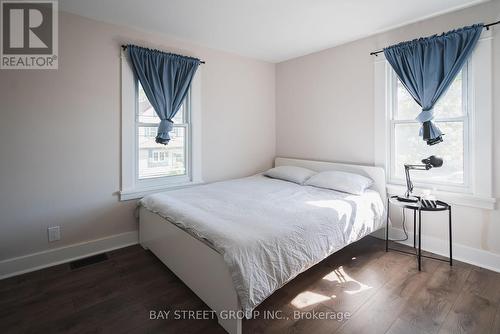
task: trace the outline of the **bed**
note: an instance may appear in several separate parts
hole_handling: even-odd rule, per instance
[[[337,170],[357,173],[372,178],[374,185],[362,195],[353,195],[269,178],[260,174],[248,177],[151,195],[141,200],[140,215],[140,244],[149,249],[181,279],[217,314],[219,323],[228,333],[242,333],[242,317],[251,317],[253,309],[275,291],[299,274],[345,246],[360,239],[382,227],[385,213],[385,174],[383,168],[284,158],[276,158],[275,166],[289,165],[308,168],[316,171]]]

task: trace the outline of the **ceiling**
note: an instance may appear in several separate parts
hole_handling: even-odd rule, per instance
[[[308,0],[84,0],[59,0],[61,10],[102,21],[125,25],[145,30],[164,34],[205,46],[271,62],[278,62],[338,45],[396,27],[447,12],[470,6],[487,0]]]

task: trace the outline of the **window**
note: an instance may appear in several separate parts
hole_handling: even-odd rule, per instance
[[[189,119],[189,94],[178,112],[173,119],[174,125],[173,129],[170,133],[171,141],[166,145],[158,144],[154,141],[157,134],[157,128],[160,120],[147,98],[141,85],[138,83],[136,124],[137,130],[137,146],[138,150],[137,155],[137,168],[139,180],[177,176],[187,176],[189,173],[188,161],[190,124]],[[175,160],[170,159],[175,156]]]
[[[160,150],[147,150],[148,154],[148,164],[147,168],[151,168],[155,166],[158,164],[163,163],[163,166],[167,166],[169,161],[168,159],[169,157],[169,153],[168,151]]]
[[[157,128],[155,127],[144,127],[139,130],[144,132],[142,134],[146,137],[150,137],[155,138],[157,134]]]
[[[399,195],[405,192],[404,171],[403,163],[421,163],[421,159],[433,154],[444,158],[444,166],[426,171],[411,171],[411,176],[415,186],[414,192],[419,195],[426,189],[431,189],[432,194],[442,200],[458,205],[494,210],[496,201],[493,197],[492,180],[493,161],[492,156],[493,147],[492,116],[493,112],[492,99],[492,33],[484,30],[474,51],[467,64],[435,106],[435,122],[444,133],[443,142],[429,147],[418,135],[420,125],[415,119],[420,109],[399,82],[393,70],[382,54],[374,58],[374,165],[385,168],[388,194]]]
[[[457,76],[448,90],[435,105],[434,110],[435,117],[434,121],[444,134],[442,143],[430,146],[426,144],[418,134],[421,124],[415,120],[421,109],[394,74],[392,80],[392,103],[390,123],[391,138],[390,145],[390,180],[397,182],[405,179],[403,164],[421,164],[421,159],[434,155],[442,157],[445,163],[439,168],[434,168],[428,171],[412,171],[412,181],[416,183],[453,188],[457,190],[465,190],[469,188],[469,149],[472,139],[469,135],[470,121],[470,111],[468,107],[468,66],[465,66]]]
[[[152,107],[134,73],[131,65],[125,53],[121,55],[121,95],[122,101],[121,133],[122,137],[121,144],[121,181],[120,200],[127,200],[140,198],[150,193],[202,183],[201,172],[201,68],[199,68],[193,79],[189,93],[182,106],[173,119],[174,125],[170,135],[171,139],[168,145],[156,144],[155,139],[160,120]]]

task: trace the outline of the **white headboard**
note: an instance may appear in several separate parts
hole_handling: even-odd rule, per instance
[[[373,189],[379,192],[385,203],[386,199],[386,185],[385,172],[383,168],[379,167],[339,163],[320,161],[296,159],[277,157],[275,160],[275,166],[281,166],[286,165],[307,168],[318,172],[332,170],[356,173],[371,178],[374,182]]]

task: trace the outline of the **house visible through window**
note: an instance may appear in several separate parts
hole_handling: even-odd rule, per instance
[[[189,143],[188,136],[190,130],[189,99],[188,97],[173,119],[174,127],[170,134],[171,139],[168,145],[156,144],[155,139],[157,132],[157,128],[160,120],[145,94],[140,83],[138,83],[136,127],[137,139],[137,162],[138,180],[156,178],[188,175],[188,147]]]
[[[467,65],[457,76],[449,89],[437,103],[434,109],[435,117],[434,121],[444,134],[442,143],[430,146],[418,135],[421,124],[415,120],[421,109],[394,74],[392,82],[392,104],[390,122],[390,179],[397,182],[404,179],[404,164],[421,164],[420,160],[431,155],[435,155],[443,158],[445,164],[440,168],[434,168],[428,171],[412,171],[412,179],[416,183],[466,188],[469,187],[469,148],[471,144],[469,135],[470,119],[467,97],[468,93],[468,86]]]
[[[169,159],[169,153],[168,151],[158,150],[149,150],[150,155],[148,164],[151,166],[158,164],[163,164],[161,165],[167,166],[169,162],[168,157]]]

